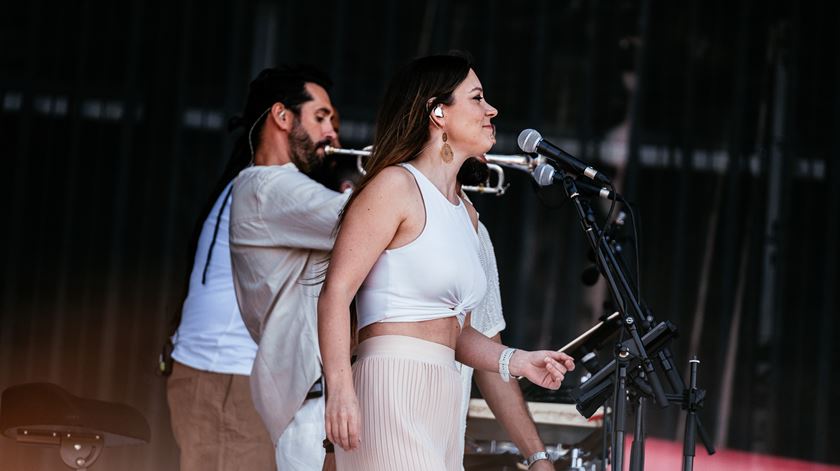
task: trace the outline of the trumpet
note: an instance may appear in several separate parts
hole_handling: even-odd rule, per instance
[[[496,184],[492,185],[490,178],[483,184],[475,186],[462,186],[463,190],[472,192],[493,194],[500,196],[504,194],[509,186],[505,181],[504,167],[511,168],[530,173],[539,165],[544,162],[544,157],[540,156],[536,157],[526,154],[503,155],[495,154],[485,154],[488,169],[497,175]],[[324,149],[325,154],[355,156],[357,169],[362,175],[366,174],[363,164],[363,158],[371,155],[373,146],[368,146],[360,150],[354,149],[338,148],[327,145]]]

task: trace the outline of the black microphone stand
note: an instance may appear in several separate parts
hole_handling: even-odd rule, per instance
[[[631,450],[630,467],[631,470],[643,470],[645,457],[645,406],[646,398],[638,393],[636,397],[635,425],[634,436]]]
[[[685,382],[673,366],[673,356],[666,342],[677,330],[669,323],[659,324],[653,329],[654,318],[646,306],[643,311],[640,301],[629,286],[620,249],[611,245],[611,237],[602,236],[590,207],[582,203],[573,178],[560,169],[556,169],[567,196],[574,204],[579,216],[582,228],[596,256],[599,269],[606,280],[624,321],[623,325],[632,338],[627,342],[621,343],[616,347],[614,364],[615,372],[613,398],[612,463],[613,469],[622,469],[628,395],[635,394],[635,430],[631,453],[630,471],[643,470],[644,464],[646,396],[652,396],[659,407],[666,407],[669,403],[680,404],[687,414],[683,451],[683,470],[692,471],[695,452],[696,433],[699,433],[709,455],[716,453],[713,445],[695,412],[702,406],[705,391],[697,388],[696,380],[698,361],[695,357],[691,362],[690,386],[686,387]],[[641,327],[642,334],[660,332],[655,338],[665,338],[657,343],[651,341],[651,347],[675,394],[666,395],[637,329],[637,322]],[[643,370],[629,383],[628,369],[635,353]],[[604,391],[604,385],[597,385],[585,395],[590,398],[597,396],[597,391]]]
[[[687,418],[684,439],[684,456],[688,457],[688,451],[690,447],[693,464],[693,460],[696,437],[695,433],[699,434],[708,455],[714,455],[716,451],[713,443],[696,412],[701,406],[706,392],[697,388],[696,381],[697,367],[700,361],[695,358],[690,361],[691,371],[690,386],[687,386],[683,378],[673,365],[673,356],[669,346],[665,344],[656,354],[660,368],[665,371],[669,383],[674,394],[667,395],[670,403],[681,405],[687,412]],[[655,319],[650,309],[644,305],[645,315],[639,320],[643,332],[649,331]],[[621,255],[622,251],[620,245],[615,239],[611,239],[612,252],[618,254],[617,259],[623,271],[627,271],[627,267]],[[642,443],[641,452],[643,456],[644,451]],[[683,469],[691,470],[691,466]],[[636,450],[634,437],[634,451]],[[640,435],[638,429],[636,435]]]
[[[697,389],[697,369],[699,365],[699,361],[695,356],[690,362],[690,387],[686,392],[684,406],[687,412],[685,427],[683,453],[684,457],[683,462],[683,471],[693,471],[693,467],[695,452],[695,430],[701,430],[698,420],[696,416],[696,411],[702,401],[703,391]]]
[[[618,463],[618,469],[623,469],[623,447],[626,423],[627,372],[631,354],[628,348],[624,346],[620,346],[615,353],[617,362],[615,388],[614,392],[615,404],[614,409],[612,453],[613,451],[612,469],[616,469],[616,463]]]
[[[642,309],[640,301],[628,282],[623,261],[608,237],[602,235],[590,207],[583,204],[573,179],[561,169],[556,169],[568,198],[573,202],[581,222],[581,226],[595,254],[600,271],[606,280],[613,298],[618,306],[625,329],[630,335],[630,341],[619,344],[615,351],[613,390],[612,451],[612,465],[614,469],[622,469],[628,395],[633,394],[635,398],[635,429],[630,466],[631,471],[642,470],[644,466],[646,396],[652,396],[656,404],[663,408],[671,404],[681,404],[687,415],[684,443],[683,470],[692,471],[695,446],[695,433],[699,433],[709,455],[716,453],[712,443],[695,413],[701,406],[706,392],[696,387],[697,359],[691,360],[691,387],[686,387],[685,382],[673,366],[672,354],[666,342],[677,330],[668,323],[658,324],[656,329],[652,329],[653,317],[648,309]],[[679,393],[666,395],[639,333],[637,325],[641,326],[641,334],[660,332],[653,337],[666,339],[656,342],[652,341],[651,345],[660,366],[665,371],[672,390]],[[629,366],[635,358],[642,370],[629,382]],[[604,390],[602,385],[594,391]],[[588,397],[594,397],[591,390]]]
[[[635,393],[635,405],[634,432],[630,458],[629,470],[643,470],[645,458],[645,442],[646,430],[645,423],[646,399],[643,394]],[[610,232],[605,232],[604,237],[606,238],[612,252],[616,254],[616,258],[622,270],[627,273],[629,272],[622,256],[622,247]],[[643,333],[649,332],[650,328],[651,316],[639,318],[639,323]],[[589,212],[589,217],[595,220],[590,207]]]
[[[642,319],[644,314],[628,282],[609,245],[601,233],[591,212],[584,208],[575,184],[575,180],[560,168],[555,168],[562,181],[566,195],[573,203],[578,214],[582,228],[591,247],[596,255],[597,263],[609,286],[612,295],[619,307],[619,311],[623,319],[623,325],[631,339],[647,381],[650,386],[656,403],[661,407],[667,407],[668,400],[641,339],[637,326],[637,319]],[[614,397],[613,444],[613,469],[622,469],[627,395],[627,367],[630,360],[630,351],[626,347],[617,349],[615,353],[616,364]]]

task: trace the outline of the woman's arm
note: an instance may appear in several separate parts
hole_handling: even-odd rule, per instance
[[[474,376],[482,395],[496,418],[500,421],[523,456],[527,457],[539,451],[544,451],[546,448],[539,435],[536,425],[531,417],[518,382],[514,381],[504,382],[498,373],[476,370]],[[490,339],[497,343],[501,343],[500,335],[496,335]],[[546,466],[538,461],[530,470],[536,470],[538,466]],[[550,466],[544,469],[554,469],[549,462],[545,463]]]
[[[559,388],[566,372],[574,369],[573,358],[565,354],[554,351],[537,351],[533,352],[517,350],[510,359],[509,368],[510,374],[514,376],[524,376],[534,383],[546,388],[555,389]],[[499,365],[498,361],[502,353],[507,347],[491,340],[470,326],[466,326],[458,339],[456,350],[456,359],[460,362],[482,371],[499,372]],[[466,207],[474,228],[478,231],[478,214],[465,194],[461,197],[467,203]]]
[[[510,359],[509,366],[510,376],[525,376],[533,383],[545,388],[558,389],[566,372],[574,369],[574,359],[565,353],[550,350],[532,351],[517,350]],[[478,370],[493,372],[499,372],[499,360],[502,353],[507,347],[488,338],[471,327],[465,327],[458,339],[456,350],[456,359],[460,362],[468,365]]]
[[[348,209],[337,238],[324,284],[318,301],[318,331],[325,378],[328,389],[325,417],[326,434],[329,440],[347,450],[358,447],[360,417],[359,408],[353,385],[350,364],[350,331],[349,306],[358,289],[382,252],[403,235],[400,229],[411,209],[412,195],[407,184],[414,185],[411,175],[401,168],[387,168],[373,179]]]

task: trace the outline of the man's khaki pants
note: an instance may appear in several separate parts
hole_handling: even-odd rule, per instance
[[[172,375],[167,379],[167,395],[173,432],[180,451],[180,471],[275,470],[275,451],[263,422],[253,406],[248,376],[207,372],[174,362]]]

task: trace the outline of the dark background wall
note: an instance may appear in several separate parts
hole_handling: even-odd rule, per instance
[[[225,130],[226,120],[240,108],[248,81],[264,66],[286,61],[317,63],[334,76],[333,101],[342,113],[342,144],[353,148],[369,144],[378,99],[394,67],[414,56],[456,48],[472,52],[489,101],[499,109],[497,153],[514,153],[517,132],[529,126],[620,179],[640,218],[642,295],[657,317],[677,323],[682,333],[674,348],[681,370],[692,353],[701,357],[700,382],[710,393],[702,418],[722,446],[840,464],[839,437],[830,420],[837,416],[838,376],[834,373],[838,276],[838,133],[840,126],[838,14],[835,2],[727,1],[579,1],[277,2],[252,0],[239,2],[30,2],[5,4],[0,20],[0,153],[7,183],[0,188],[2,279],[0,313],[0,388],[32,381],[51,381],[78,395],[130,404],[144,413],[153,428],[150,445],[106,450],[96,469],[176,469],[177,451],[169,429],[163,379],[155,375],[157,353],[182,298],[182,283],[189,264],[188,242],[202,204],[225,165],[232,139]],[[534,192],[527,174],[507,171],[511,186],[505,197],[474,196],[496,245],[508,326],[504,340],[521,347],[559,347],[599,316],[588,304],[593,288],[583,288],[578,277],[589,260],[573,211],[553,189]],[[63,469],[56,451],[25,447],[0,438],[0,456],[7,469]],[[651,434],[680,439],[677,408],[649,413]],[[611,142],[625,158],[618,167],[606,156]],[[634,71],[635,94],[622,85],[622,72]]]

